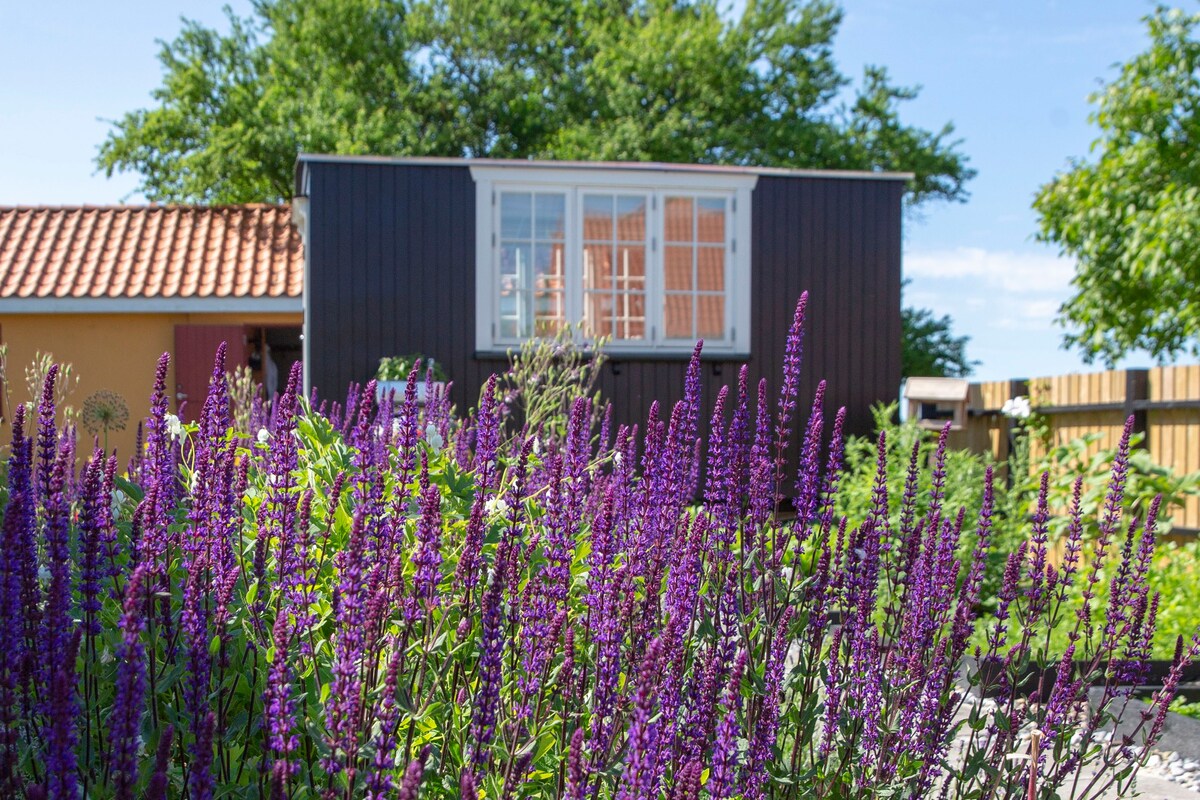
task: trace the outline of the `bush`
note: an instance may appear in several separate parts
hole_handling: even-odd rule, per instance
[[[946,461],[937,459],[923,514],[906,497],[894,528],[883,439],[870,514],[853,527],[836,516],[842,455],[839,412],[828,453],[820,452],[826,422],[819,397],[805,429],[799,473],[785,478],[782,467],[795,416],[803,301],[790,334],[782,388],[772,412],[762,383],[755,394],[745,379],[715,400],[702,505],[692,508],[700,409],[698,351],[688,370],[685,397],[664,421],[655,409],[640,439],[623,427],[611,448],[593,449],[588,398],[576,398],[561,443],[522,438],[512,451],[500,447],[502,422],[494,379],[484,393],[468,440],[440,405],[418,409],[409,391],[396,419],[375,409],[373,385],[331,419],[298,398],[296,371],[263,433],[250,440],[232,433],[222,349],[199,423],[184,425],[166,413],[166,358],[160,363],[144,451],[126,476],[117,476],[115,458],[98,451],[76,477],[72,435],[54,428],[55,369],[49,370],[37,419],[16,419],[0,549],[0,738],[0,794],[59,797],[518,797],[856,797],[901,796],[998,797],[1019,786],[1047,799],[1084,767],[1102,771],[1077,797],[1092,797],[1114,783],[1123,792],[1158,734],[1180,673],[1200,645],[1189,648],[1131,737],[1104,742],[1096,734],[1116,725],[1146,657],[1159,599],[1147,591],[1147,538],[1131,553],[1090,552],[1072,571],[1047,569],[1047,514],[1042,503],[1027,539],[1007,561],[996,616],[1020,624],[990,628],[981,670],[966,668],[996,502],[987,472],[978,517],[970,521],[946,507]],[[1050,630],[1078,619],[1065,593],[1116,558],[1110,624],[1097,633],[1096,661],[1077,674],[1069,655],[1035,703],[1017,688],[1045,655]],[[1118,531],[1126,451],[1120,450],[1098,530],[1104,544]],[[795,486],[797,518],[776,518],[778,497]],[[1037,727],[1041,754],[1025,760],[1021,733]],[[977,539],[969,559],[954,558],[959,538],[970,529]],[[1085,687],[1098,678],[1106,688],[1097,708],[1088,707]],[[960,681],[1000,697],[996,705],[981,705]]]

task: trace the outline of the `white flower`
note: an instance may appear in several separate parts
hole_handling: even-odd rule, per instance
[[[489,498],[485,503],[485,511],[489,514],[496,514],[503,515],[507,512],[509,507],[506,501],[500,496]]]
[[[622,463],[623,457],[623,453],[620,451],[615,451],[613,454],[613,462],[616,467],[620,467]]]
[[[542,444],[539,437],[534,437],[532,445],[532,451],[535,456],[540,456],[542,452]]]
[[[425,440],[434,451],[440,451],[444,444],[443,438],[438,431],[436,426],[432,423],[427,425],[424,435]]]
[[[111,511],[114,516],[119,515],[120,511],[127,497],[123,491],[119,489],[115,489],[112,496],[111,503]]]
[[[165,417],[167,431],[173,440],[179,439],[183,434],[183,426],[178,416],[168,413]]]
[[[270,432],[265,427],[259,429],[257,433],[257,440],[259,444],[267,444],[271,437]]]
[[[1030,400],[1027,396],[1020,396],[1008,399],[1002,407],[1001,412],[1003,415],[1013,419],[1026,419],[1030,417],[1032,412]]]

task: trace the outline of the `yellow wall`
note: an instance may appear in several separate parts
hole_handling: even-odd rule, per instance
[[[138,422],[148,414],[156,363],[162,353],[173,351],[175,325],[301,325],[301,314],[63,314],[5,315],[0,318],[0,338],[7,346],[7,368],[9,396],[2,405],[5,416],[11,417],[10,404],[29,400],[25,372],[38,352],[53,354],[55,361],[72,364],[72,371],[80,380],[67,402],[78,410],[89,395],[101,389],[113,390],[124,398],[130,413],[126,431],[109,434],[109,448],[116,448],[122,469],[132,452]],[[6,453],[11,437],[7,418],[0,430],[0,452]],[[91,454],[91,435],[81,429],[80,452]],[[167,379],[168,391],[173,394],[175,381],[173,368]]]

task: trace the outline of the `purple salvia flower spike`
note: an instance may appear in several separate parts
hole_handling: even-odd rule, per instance
[[[566,800],[583,800],[586,796],[588,780],[587,775],[586,761],[584,753],[584,732],[582,728],[577,728],[572,735],[569,747],[567,765],[565,795]]]
[[[741,783],[738,743],[741,733],[741,727],[738,720],[741,710],[741,683],[747,660],[747,651],[741,650],[731,674],[724,701],[725,713],[717,727],[712,759],[713,766],[708,787],[712,799],[719,800],[734,796]]]
[[[615,797],[619,800],[648,800],[657,796],[658,772],[658,739],[660,723],[653,720],[655,701],[660,678],[660,672],[664,643],[661,637],[656,637],[648,647],[639,670],[638,684],[633,703],[633,716],[630,722],[624,768]]]
[[[791,421],[794,413],[799,386],[800,370],[803,346],[804,324],[808,295],[805,291],[801,296],[796,306],[792,323],[786,338],[782,382],[777,406],[775,432],[774,482],[773,491],[779,493],[783,475],[785,454],[791,435]]]
[[[146,675],[145,650],[140,638],[145,627],[144,609],[147,589],[147,565],[139,565],[130,577],[126,589],[120,622],[121,638],[116,654],[116,676],[112,713],[109,722],[111,754],[110,759],[110,776],[116,800],[133,800],[138,779],[138,749],[144,705]]]
[[[147,786],[144,796],[145,800],[166,800],[169,786],[169,778],[168,771],[174,736],[174,728],[168,723],[160,733],[155,758],[155,765]]]

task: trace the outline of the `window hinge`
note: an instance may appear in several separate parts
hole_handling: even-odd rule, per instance
[[[491,194],[491,201],[492,207],[496,205],[497,196],[496,198],[496,192],[493,190]]]
[[[496,235],[494,231],[493,231],[491,235],[491,245],[494,249],[496,245]]]
[[[735,197],[733,198],[732,199],[732,212],[735,213],[737,212],[737,198]]]
[[[731,241],[732,252],[735,253],[737,252],[737,241],[734,237]]]
[[[657,196],[652,194],[651,201],[651,209],[656,211],[657,205]]]
[[[651,250],[652,252],[656,252],[657,246],[657,242],[656,237],[652,237],[651,240]]]
[[[496,338],[496,327],[497,327],[495,322],[494,321],[491,325],[492,332],[492,336],[493,342]]]
[[[732,327],[731,330],[731,341],[736,342],[737,337],[736,336],[737,330],[736,332],[736,327]]]

